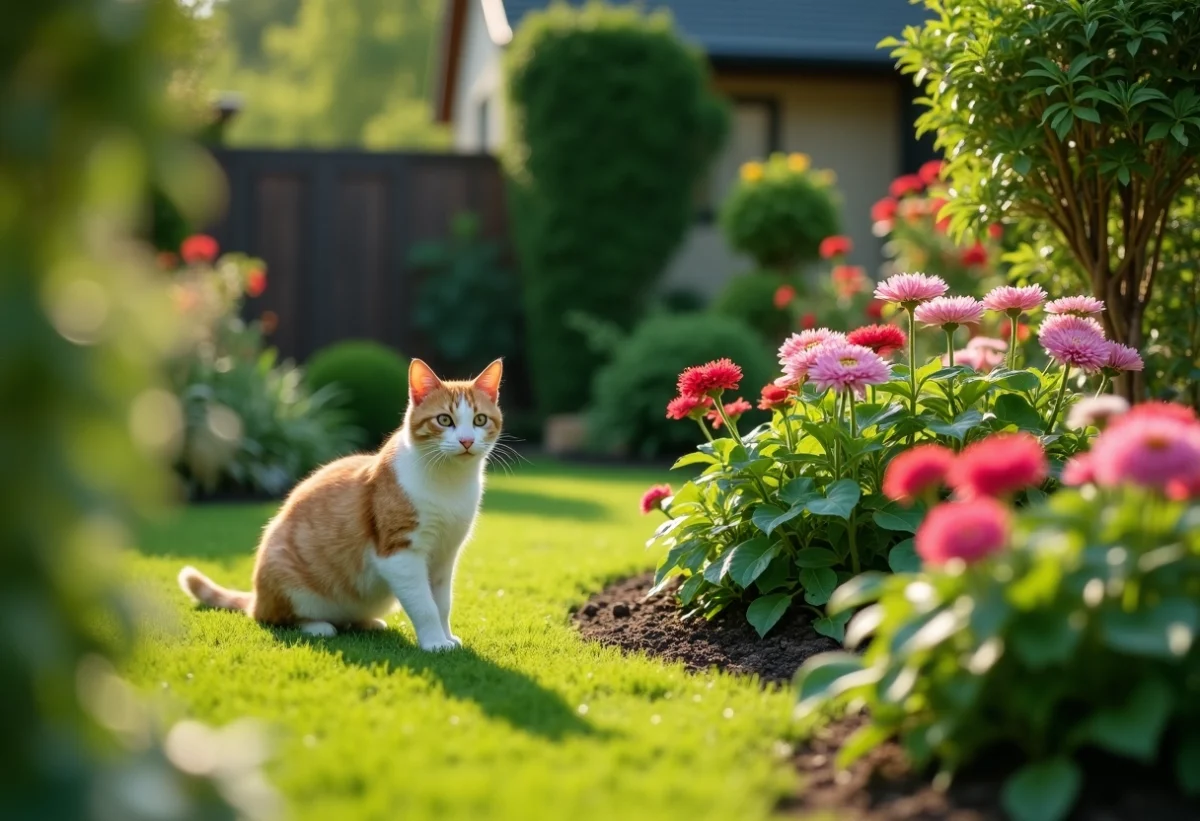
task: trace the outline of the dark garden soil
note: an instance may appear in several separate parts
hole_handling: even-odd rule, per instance
[[[787,684],[804,659],[837,646],[833,641],[814,632],[804,615],[789,613],[764,640],[745,621],[744,608],[731,609],[710,622],[700,618],[684,621],[669,589],[647,600],[654,574],[647,573],[615,583],[591,598],[573,617],[583,636],[610,645],[684,662],[691,669],[699,671],[714,667],[736,673],[757,675],[767,685]],[[784,815],[834,817],[842,821],[1004,821],[1008,817],[999,809],[1001,785],[1014,761],[999,754],[978,771],[960,773],[948,790],[935,789],[928,778],[911,770],[898,743],[883,744],[843,772],[835,766],[836,754],[849,735],[862,724],[861,716],[838,721],[816,732],[792,758],[802,777],[802,788],[778,808]],[[1171,786],[1171,766],[1156,769],[1133,767],[1127,762],[1098,760],[1084,764],[1090,775],[1071,821],[1200,821],[1200,802],[1185,802]]]

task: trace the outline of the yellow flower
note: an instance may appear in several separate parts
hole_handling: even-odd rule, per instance
[[[764,172],[762,164],[758,162],[747,162],[741,166],[740,173],[741,179],[746,182],[756,182],[763,178]]]
[[[831,186],[837,183],[837,174],[831,169],[824,169],[814,173],[814,176],[821,185]]]
[[[801,153],[793,153],[788,155],[787,163],[790,170],[797,173],[804,173],[811,167],[811,159],[807,154]]]

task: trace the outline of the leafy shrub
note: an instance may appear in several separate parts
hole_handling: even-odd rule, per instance
[[[501,244],[481,239],[478,217],[469,213],[456,215],[452,222],[449,237],[444,241],[422,243],[413,248],[409,261],[426,275],[419,290],[413,316],[415,326],[428,336],[447,368],[455,372],[474,372],[495,359],[513,354],[517,346],[520,300],[513,274],[501,265]]]
[[[1024,754],[1024,764],[1009,777],[1002,792],[1003,806],[1016,821],[1057,821],[1068,816],[1083,780],[1082,760],[1089,749],[1172,770],[1184,791],[1200,796],[1200,642],[1195,641],[1200,614],[1200,423],[1154,422],[1158,445],[1135,443],[1147,437],[1139,422],[1117,419],[1096,441],[1094,454],[1107,447],[1106,471],[1095,465],[1104,489],[1065,490],[1014,517],[1010,542],[1004,509],[994,551],[971,562],[927,563],[923,571],[892,576],[866,573],[835,591],[828,609],[834,619],[867,604],[848,624],[847,644],[866,644],[863,654],[831,653],[809,659],[796,677],[803,714],[865,704],[869,722],[843,747],[838,760],[843,767],[890,737],[899,737],[918,770],[935,761],[951,773],[984,759],[998,747],[1014,748]],[[924,532],[917,533],[918,549],[957,541]],[[1152,474],[1161,481],[1145,487],[1136,483]],[[1128,446],[1124,468],[1112,457]]]
[[[655,578],[660,587],[676,574],[685,577],[678,596],[684,608],[715,614],[734,602],[749,602],[748,620],[763,635],[796,603],[813,612],[816,630],[840,640],[848,613],[829,618],[820,610],[837,586],[866,570],[903,570],[914,566],[912,534],[923,516],[924,506],[903,509],[884,490],[884,472],[893,459],[925,443],[957,451],[995,432],[1021,434],[1013,453],[1037,450],[1027,492],[1035,496],[1054,487],[1056,472],[1045,475],[1045,459],[1056,468],[1086,444],[1085,431],[1059,429],[1073,394],[1070,375],[1074,353],[1051,348],[1066,364],[1020,369],[1010,356],[1009,367],[980,368],[916,360],[916,370],[884,359],[907,346],[899,328],[885,327],[883,340],[868,341],[880,328],[849,336],[881,349],[883,356],[822,328],[792,336],[780,349],[785,384],[765,387],[761,402],[773,410],[771,420],[741,435],[734,419],[734,436],[706,442],[677,462],[676,467],[702,465],[704,471],[661,506],[669,519],[651,540],[666,553]],[[680,375],[680,396],[669,409],[679,419],[697,419],[738,385],[722,362]],[[1076,343],[1107,352],[1110,344],[1084,319],[1069,317],[1053,321],[1078,327]],[[650,343],[611,367],[616,374],[642,360],[667,363]],[[658,400],[672,380],[665,372],[656,391],[639,381],[630,388]],[[953,349],[953,334],[936,327],[923,333]],[[724,377],[712,391],[703,386],[705,377]],[[889,291],[902,287],[905,277],[883,283]],[[610,386],[598,381],[596,396],[599,403]],[[907,359],[912,363],[913,339],[908,338]],[[616,419],[621,403],[612,402],[610,413]],[[1101,390],[1112,370],[1098,377]],[[931,277],[933,291],[946,285]],[[924,303],[932,292],[909,303]]]
[[[759,268],[768,268],[787,273],[817,259],[821,240],[839,232],[838,204],[835,199],[832,172],[811,170],[809,158],[802,154],[775,154],[764,163],[746,163],[741,170],[741,179],[722,205],[719,219],[729,242],[736,249],[753,257]]]
[[[712,310],[719,314],[736,319],[758,332],[765,341],[776,346],[793,329],[793,318],[787,307],[781,308],[776,306],[776,296],[780,289],[788,286],[790,281],[776,272],[767,270],[746,273],[731,278],[713,303]]]
[[[986,222],[1031,218],[1055,233],[1050,245],[1068,248],[1094,295],[1110,302],[1102,321],[1114,340],[1140,348],[1149,329],[1144,312],[1161,284],[1159,247],[1167,230],[1168,215],[1200,158],[1200,99],[1194,79],[1194,56],[1200,49],[1200,19],[1191,0],[1095,0],[1083,4],[1050,0],[998,4],[989,0],[967,0],[938,7],[923,26],[907,28],[901,39],[887,40],[903,72],[915,75],[925,91],[919,129],[937,132],[937,145],[947,151],[946,176],[957,194],[945,212],[957,232]]]
[[[400,424],[407,399],[407,378],[408,362],[389,347],[367,340],[351,340],[329,346],[316,353],[306,364],[306,385],[315,392],[334,385],[341,394],[341,405],[346,409],[349,421],[364,432],[366,444],[373,447],[384,441]]]
[[[774,369],[772,357],[758,336],[747,326],[730,318],[708,314],[659,315],[646,320],[618,345],[610,361],[597,375],[592,395],[590,431],[597,445],[606,448],[621,447],[643,456],[683,452],[691,443],[692,437],[676,423],[665,418],[663,408],[671,397],[674,377],[683,367],[725,355],[735,355],[745,368],[748,380],[756,384],[766,381]]]
[[[576,309],[631,329],[692,220],[692,192],[722,141],[728,118],[723,104],[711,91],[704,62],[673,33],[668,15],[591,3],[579,9],[560,3],[525,17],[505,55],[510,135],[504,159],[509,178],[515,236],[522,269],[528,353],[533,387],[542,413],[574,412],[586,403],[591,380],[602,361],[562,319]]]

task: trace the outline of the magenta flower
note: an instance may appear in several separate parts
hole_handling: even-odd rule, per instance
[[[1101,325],[1094,319],[1071,314],[1057,314],[1046,317],[1037,331],[1039,336],[1053,329],[1065,329],[1081,331],[1088,331],[1104,338],[1105,334]]]
[[[825,328],[818,328],[791,335],[779,348],[779,357],[784,373],[783,381],[777,380],[776,385],[792,386],[802,382],[808,375],[818,353],[827,344],[841,345],[847,341],[845,335]]]
[[[997,287],[985,296],[983,302],[985,309],[1004,313],[1014,318],[1025,312],[1034,310],[1045,301],[1047,295],[1040,285],[1031,285],[1022,287],[1006,286]]]
[[[906,310],[910,310],[920,303],[944,295],[948,288],[947,284],[940,277],[917,273],[901,273],[890,277],[878,285],[874,292],[875,298],[889,302],[901,304]]]
[[[1057,299],[1045,304],[1045,311],[1050,314],[1062,314],[1084,316],[1101,313],[1105,310],[1105,302],[1089,296],[1072,296]]]
[[[1007,508],[993,499],[984,497],[965,501],[943,503],[929,511],[915,535],[915,550],[927,565],[941,565],[957,558],[968,563],[979,560],[1004,548],[1010,533],[1010,516]]]
[[[860,398],[864,396],[866,386],[880,384],[888,381],[891,374],[890,366],[877,354],[865,346],[841,343],[821,345],[807,374],[817,389],[821,391],[832,388],[836,391],[851,390]]]
[[[1114,342],[1109,342],[1108,357],[1105,368],[1114,371],[1143,371],[1144,363],[1139,353],[1135,348]]]
[[[938,326],[950,332],[961,325],[974,324],[981,320],[984,309],[983,303],[970,296],[944,297],[935,298],[918,306],[914,315],[916,320],[928,326]]]
[[[1191,482],[1200,478],[1200,425],[1165,416],[1128,414],[1111,424],[1095,441],[1090,457],[1095,482],[1102,487],[1112,487],[1128,483],[1145,486],[1164,488],[1175,482]]]
[[[1043,330],[1040,335],[1040,342],[1050,357],[1064,366],[1076,367],[1088,372],[1098,371],[1107,364],[1109,352],[1107,340],[1090,328],[1086,327],[1071,327],[1065,324],[1061,324],[1048,330]]]

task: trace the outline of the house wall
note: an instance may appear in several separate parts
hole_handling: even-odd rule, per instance
[[[877,77],[843,78],[823,76],[717,77],[718,89],[733,99],[734,121],[727,147],[716,163],[710,188],[712,204],[718,205],[737,179],[739,166],[747,160],[761,159],[770,148],[787,152],[803,152],[811,155],[814,167],[834,169],[843,199],[842,218],[844,232],[851,236],[855,246],[849,260],[875,274],[883,260],[881,240],[871,235],[870,206],[887,193],[888,183],[901,172],[903,141],[900,116],[903,102],[898,79],[888,74]],[[695,227],[670,265],[666,279],[668,286],[694,289],[708,296],[717,293],[730,277],[753,267],[751,259],[735,254],[725,243],[716,220]],[[778,145],[770,146],[770,123],[763,124],[769,107],[777,112],[774,138]]]
[[[454,148],[460,152],[475,152],[492,151],[499,145],[503,135],[504,125],[503,101],[501,91],[501,49],[489,36],[480,0],[468,0],[459,69],[456,80],[452,116]]]

